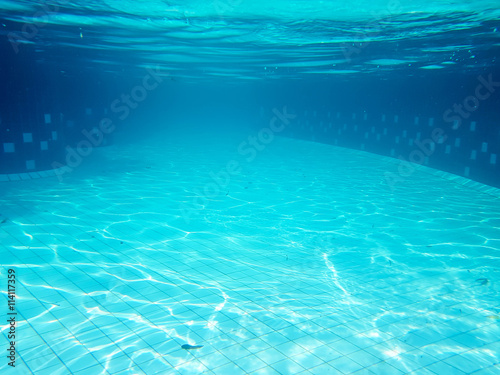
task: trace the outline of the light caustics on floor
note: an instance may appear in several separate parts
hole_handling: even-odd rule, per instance
[[[18,279],[17,302],[18,317],[17,370],[24,374],[401,374],[498,374],[500,370],[500,302],[498,289],[500,237],[499,198],[422,169],[401,180],[392,192],[384,181],[384,173],[398,171],[394,161],[365,153],[278,137],[250,161],[237,153],[237,142],[171,140],[171,144],[111,147],[98,150],[60,184],[54,178],[4,183],[1,216],[3,276],[9,267],[16,269]],[[226,176],[223,172],[231,160],[239,162],[239,173]],[[203,346],[192,350],[181,349],[184,344]],[[1,323],[4,337],[9,326]]]

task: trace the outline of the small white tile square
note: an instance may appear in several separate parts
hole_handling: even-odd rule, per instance
[[[14,143],[4,143],[3,145],[5,154],[6,153],[11,153],[15,152],[15,147]]]
[[[33,160],[27,160],[26,163],[26,169],[31,170],[35,169],[35,161]]]
[[[33,138],[32,133],[23,133],[23,142],[27,143],[31,143],[33,140]]]

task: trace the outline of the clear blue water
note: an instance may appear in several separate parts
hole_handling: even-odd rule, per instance
[[[313,79],[326,76],[344,76],[355,79],[359,74],[383,76],[403,71],[405,75],[425,75],[427,70],[461,71],[473,74],[482,68],[495,66],[498,60],[492,48],[498,48],[499,38],[498,21],[499,13],[497,1],[421,1],[417,3],[405,1],[355,1],[347,3],[340,1],[257,1],[249,2],[238,0],[194,1],[154,1],[140,2],[107,0],[102,2],[34,1],[2,1],[4,23],[3,34],[10,34],[16,48],[22,49],[23,44],[35,44],[41,60],[55,65],[66,74],[76,74],[75,70],[98,68],[100,72],[119,74],[123,70],[159,65],[162,70],[177,78],[195,82],[220,80],[253,80],[265,78]]]
[[[495,1],[328,1],[109,1],[55,2],[1,1],[2,91],[0,105],[0,247],[2,374],[230,374],[339,374],[488,375],[500,373],[500,196],[497,158],[500,148],[499,80],[500,10]],[[8,285],[9,275],[15,273],[15,291]]]

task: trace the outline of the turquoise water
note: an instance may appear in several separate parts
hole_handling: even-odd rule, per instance
[[[347,149],[278,137],[250,163],[236,151],[242,139],[240,134],[218,141],[205,137],[173,137],[166,148],[151,139],[144,140],[139,154],[137,143],[98,150],[82,169],[66,179],[64,184],[56,184],[56,178],[13,183],[2,204],[3,250],[20,281],[18,299],[20,339],[18,373],[51,374],[297,374],[494,374],[499,372],[498,239],[498,190],[482,188],[424,168],[394,194],[382,182],[384,173],[395,160]],[[212,180],[208,171],[221,172],[229,160],[239,161],[241,169],[227,180],[223,191],[193,200]],[[190,351],[181,348],[185,344],[204,346]]]
[[[6,82],[0,93],[0,257],[2,357],[1,374],[68,375],[202,374],[219,375],[321,375],[325,374],[388,375],[500,375],[500,184],[497,160],[500,151],[499,82],[500,11],[497,1],[239,1],[105,1],[0,1],[0,78]],[[452,122],[445,115],[458,103],[469,109]],[[433,131],[440,128],[448,140],[428,144]],[[421,162],[407,162],[416,151],[423,155]],[[15,273],[15,291],[9,282]]]
[[[354,78],[358,75],[374,74],[378,76],[411,68],[410,75],[421,75],[431,70],[479,72],[482,67],[494,67],[497,58],[491,49],[498,48],[500,11],[496,0],[442,0],[412,2],[396,0],[352,1],[244,1],[240,0],[180,1],[151,0],[146,2],[128,1],[60,1],[1,1],[6,26],[1,31],[18,49],[35,44],[43,62],[62,71],[61,79],[67,76],[73,77],[85,72],[91,76],[95,67],[100,74],[120,75],[124,72],[142,76],[143,72],[137,69],[158,65],[163,72],[185,82],[212,82],[216,79],[239,83],[267,78],[315,79],[326,76]]]

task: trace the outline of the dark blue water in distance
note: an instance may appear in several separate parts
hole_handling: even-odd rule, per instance
[[[474,95],[481,78],[495,82],[500,81],[498,54],[500,35],[498,3],[491,1],[428,1],[417,4],[400,1],[356,1],[348,6],[342,2],[251,2],[234,1],[196,2],[156,1],[141,3],[110,1],[103,2],[33,1],[3,1],[1,13],[2,88],[1,97],[2,135],[8,139],[19,129],[7,129],[10,122],[29,130],[47,111],[65,112],[60,127],[67,143],[77,145],[82,130],[102,116],[96,112],[85,118],[81,108],[103,107],[102,103],[111,103],[140,82],[150,68],[163,78],[161,85],[134,109],[118,126],[132,138],[137,131],[137,121],[141,122],[141,132],[172,127],[202,126],[208,118],[212,127],[260,128],[263,110],[267,120],[271,107],[287,106],[298,113],[317,111],[318,116],[341,112],[340,123],[357,112],[359,117],[366,113],[370,119],[399,116],[398,129],[411,126],[417,116],[426,122],[431,118],[453,138],[459,137],[463,151],[445,158],[445,147],[437,147],[427,165],[462,175],[472,150],[488,140],[490,153],[498,154],[500,140],[498,83],[492,87],[486,100],[471,99],[466,111],[455,107]],[[498,170],[488,159],[470,167],[469,177],[499,187]],[[10,173],[19,169],[14,156],[3,155],[2,173]],[[393,140],[367,147],[368,151],[388,155]],[[65,154],[62,142],[41,164],[49,168],[50,161]],[[357,137],[344,134],[338,145],[360,148]],[[478,125],[472,136],[478,142],[467,146],[468,128],[472,120]],[[331,137],[319,136],[316,141],[333,143]],[[459,129],[451,130],[455,120],[461,121]],[[312,134],[295,135],[306,139]]]

